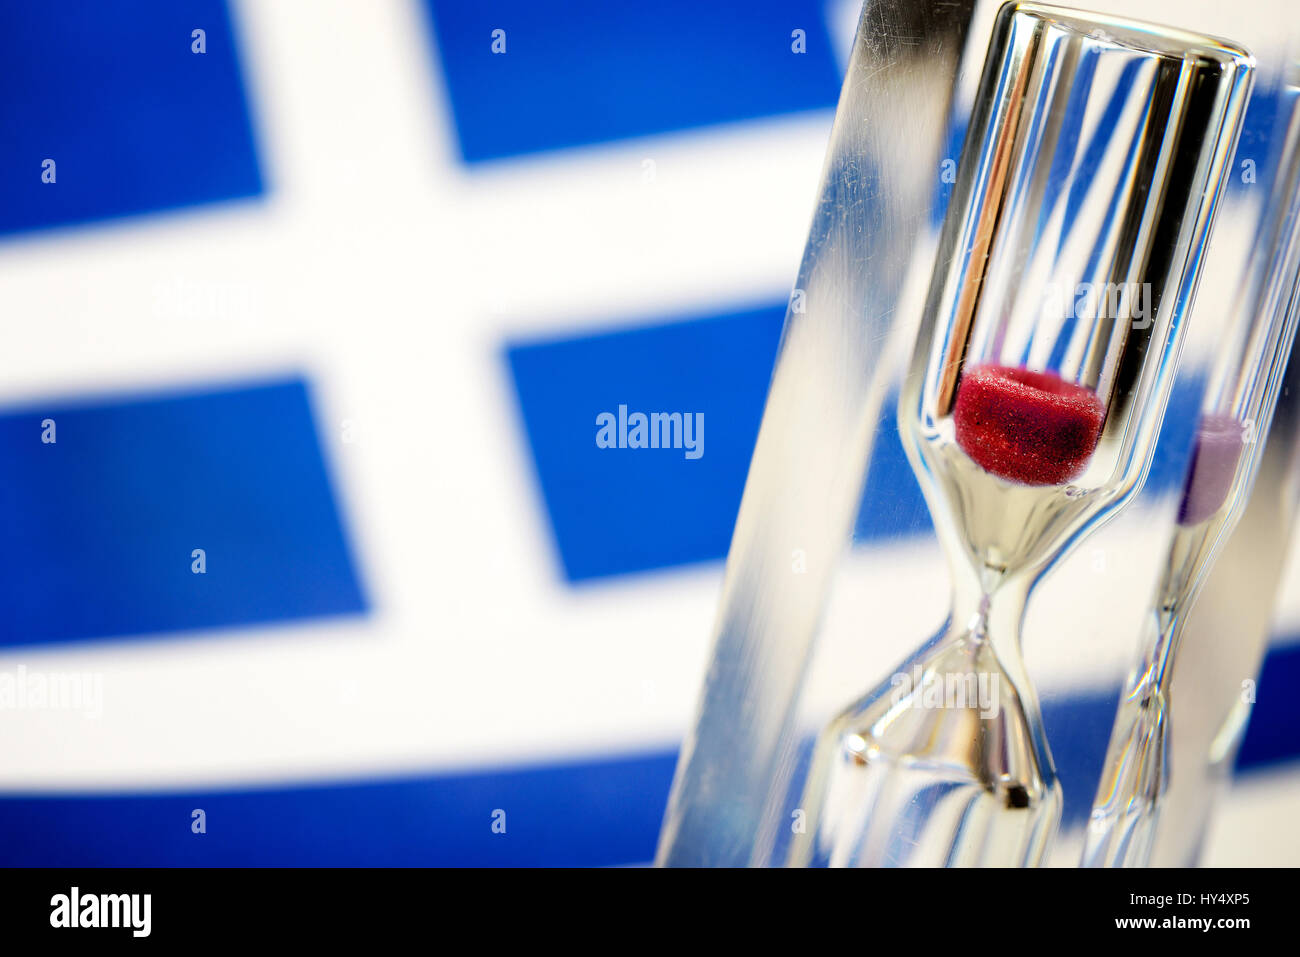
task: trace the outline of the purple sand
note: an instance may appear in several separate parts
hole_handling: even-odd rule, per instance
[[[1178,523],[1183,526],[1195,525],[1207,519],[1221,507],[1235,476],[1243,445],[1243,426],[1233,417],[1221,414],[1207,414],[1199,421],[1190,467],[1178,516]]]

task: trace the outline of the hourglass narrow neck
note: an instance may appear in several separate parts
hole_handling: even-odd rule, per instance
[[[1021,628],[1031,583],[1029,576],[1022,574],[1010,576],[987,569],[979,571],[968,569],[966,574],[954,574],[951,631],[972,640],[989,642],[998,658],[1006,666],[1019,665],[1022,654],[1020,640]],[[1019,681],[1020,675],[1012,675]]]
[[[1143,654],[1133,685],[1166,694],[1184,631],[1188,611],[1210,561],[1212,548],[1222,523],[1212,521],[1195,527],[1179,527],[1174,535],[1167,560],[1158,585],[1147,637],[1144,641]]]

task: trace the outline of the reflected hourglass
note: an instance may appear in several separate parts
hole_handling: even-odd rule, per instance
[[[1248,269],[1246,286],[1229,318],[1212,364],[1168,554],[1148,614],[1138,659],[1124,686],[1090,820],[1082,862],[1084,866],[1145,866],[1149,863],[1158,820],[1170,779],[1171,722],[1177,660],[1191,609],[1220,550],[1236,526],[1252,488],[1293,344],[1300,300],[1300,67],[1294,65],[1280,99],[1292,105],[1271,167],[1278,172],[1260,213],[1260,231]],[[1231,739],[1243,730],[1248,709],[1242,706],[1227,730]],[[1233,755],[1235,741],[1226,740],[1223,749]],[[1241,680],[1230,672],[1227,681]]]
[[[1145,477],[1178,355],[1180,333],[1250,86],[1251,59],[1242,49],[1214,38],[1035,4],[1007,4],[999,13],[976,98],[916,348],[899,403],[899,429],[948,559],[954,598],[948,623],[886,681],[831,722],[818,741],[803,799],[809,826],[793,845],[791,863],[822,866],[1033,865],[1040,863],[1060,819],[1061,794],[1020,648],[1020,625],[1031,588],[1067,549],[1131,498]]]

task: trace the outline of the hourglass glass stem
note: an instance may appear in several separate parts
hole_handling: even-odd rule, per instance
[[[1017,667],[1016,684],[1023,685],[1022,653],[1020,639],[1020,629],[1030,589],[1022,576],[1008,577],[989,570],[975,578],[964,576],[956,579],[952,597],[950,633],[967,635],[972,639],[988,641],[1005,665]]]
[[[988,642],[998,663],[1013,687],[1003,690],[1010,695],[1015,695],[1028,720],[1036,758],[1044,773],[1054,780],[1055,772],[1042,723],[1036,692],[1026,669],[1021,638],[1023,621],[1029,597],[1037,577],[1033,572],[1008,573],[983,566],[974,576],[954,576],[953,615],[950,630],[950,638],[963,634]]]
[[[955,575],[952,613],[945,628],[914,660],[910,704],[932,715],[907,759],[895,762],[892,783],[882,784],[883,793],[914,794],[905,812],[894,811],[910,840],[881,839],[857,858],[858,862],[962,866],[1036,866],[1041,864],[1058,824],[1061,800],[1036,698],[1025,668],[1020,641],[1021,625],[1033,578],[1028,573],[1011,574],[983,566],[976,575]],[[962,780],[962,813],[917,814],[914,808],[934,799],[930,795],[952,786],[953,780]],[[878,739],[881,751],[890,750],[891,736],[883,733]],[[952,687],[967,688],[965,699],[953,700]],[[941,775],[925,768],[947,768]],[[913,846],[929,848],[925,855]]]
[[[1162,800],[1168,785],[1170,732],[1170,683],[1186,619],[1185,612],[1194,596],[1196,576],[1205,563],[1205,546],[1210,532],[1203,528],[1178,530],[1157,593],[1159,598],[1148,621],[1141,657],[1125,686],[1089,825],[1082,862],[1085,867],[1142,867],[1149,861]]]
[[[1031,866],[1040,864],[1059,819],[1060,793],[1047,752],[1037,703],[1026,677],[1018,636],[1031,580],[1024,576],[970,574],[969,566],[956,575],[952,611],[943,628],[886,681],[831,722],[819,741],[802,803],[810,815],[807,830],[793,842],[790,861],[797,866]]]
[[[1013,677],[1018,687],[1027,687],[1020,636],[1024,615],[1033,586],[1054,560],[1039,554],[1026,563],[1004,564],[991,558],[988,550],[972,547],[968,536],[957,525],[947,522],[935,522],[941,548],[947,559],[951,589],[949,630],[953,635],[962,633],[989,641],[997,655],[1007,667],[1014,669]],[[933,515],[936,502],[930,502]]]

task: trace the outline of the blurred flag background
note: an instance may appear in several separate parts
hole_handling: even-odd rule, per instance
[[[662,1],[649,8],[590,1],[348,0],[66,0],[0,11],[0,283],[8,316],[0,377],[0,865],[337,864],[631,864],[651,859],[676,756],[704,671],[718,588],[860,4],[838,0]],[[1298,862],[1296,703],[1267,691],[1300,677],[1300,583],[1292,572],[1236,787],[1209,846],[1209,863]],[[905,594],[925,510],[895,440],[877,449],[856,555]],[[703,414],[700,452],[598,448],[596,415],[620,409]],[[1062,662],[1047,704],[1049,728],[1086,709],[1108,727],[1118,677]],[[1053,739],[1064,783],[1090,795],[1096,769],[1071,770],[1069,740]],[[892,659],[922,634],[906,626]]]

